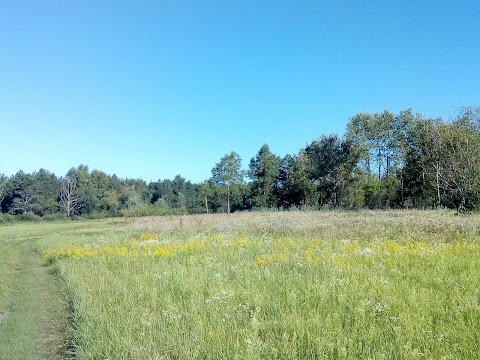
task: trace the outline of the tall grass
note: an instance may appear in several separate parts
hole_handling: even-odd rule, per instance
[[[126,219],[125,223],[93,228],[87,223],[72,231],[48,238],[43,243],[44,263],[54,265],[65,280],[74,311],[75,336],[72,342],[75,353],[80,359],[121,358],[142,359],[275,359],[323,358],[340,359],[477,359],[480,352],[480,237],[479,216],[458,217],[450,213],[428,212],[392,212],[307,212],[180,216]]]

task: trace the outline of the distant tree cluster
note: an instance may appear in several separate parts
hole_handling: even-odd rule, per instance
[[[266,143],[249,162],[248,171],[242,170],[241,157],[233,151],[225,156],[213,167],[211,178],[199,184],[194,184],[177,175],[173,180],[164,180],[148,183],[140,179],[121,179],[98,170],[91,170],[84,165],[73,168],[62,178],[43,169],[30,174],[20,171],[10,177],[0,174],[0,205],[3,220],[8,216],[28,219],[46,216],[55,218],[81,216],[91,217],[156,215],[167,214],[225,212],[242,210],[308,208],[382,209],[391,208],[432,208],[440,206],[454,209],[458,212],[476,210],[480,207],[480,108],[465,108],[456,118],[450,121],[414,114],[410,108],[395,115],[387,110],[376,114],[359,113],[349,119],[346,132],[342,137],[335,134],[321,136],[294,154],[281,158],[271,152]]]
[[[250,160],[249,168],[246,173],[250,181],[245,183],[239,176],[232,176],[227,188],[230,195],[225,195],[225,185],[218,181],[217,168],[235,155],[237,165],[230,168],[240,168],[238,155],[234,153],[225,156],[216,167],[210,180],[202,184],[202,195],[211,206],[210,211],[223,210],[222,197],[230,200],[227,208],[238,209],[271,208],[284,209],[308,207],[313,208],[377,209],[398,208],[417,208],[422,209],[440,207],[453,208],[458,212],[474,210],[480,208],[480,108],[469,107],[462,110],[456,118],[448,122],[438,118],[429,118],[408,109],[395,114],[387,110],[376,114],[359,113],[349,119],[346,134],[342,138],[336,134],[324,135],[314,140],[296,154],[280,158],[272,153],[266,144],[262,146],[256,156]]]

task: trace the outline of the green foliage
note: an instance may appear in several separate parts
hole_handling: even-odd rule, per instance
[[[362,168],[356,167],[347,179],[343,190],[342,201],[341,206],[346,209],[360,209],[365,207],[366,196],[365,193],[365,185],[367,177],[364,172]]]
[[[0,213],[0,224],[9,223],[13,222],[18,221],[18,217],[8,213]]]
[[[232,195],[238,195],[239,185],[243,184],[244,180],[244,173],[241,169],[241,159],[239,155],[233,151],[229,154],[224,155],[212,170],[211,182],[220,187],[218,189],[221,194],[227,201],[227,213],[231,213],[231,205]]]
[[[116,212],[120,208],[120,204],[118,194],[115,190],[105,190],[101,199],[101,207],[106,210],[109,211]]]
[[[306,147],[305,151],[310,161],[310,169],[309,176],[311,181],[316,184],[319,195],[319,205],[330,204],[334,209],[342,205],[342,197],[345,192],[346,187],[353,175],[353,172],[359,158],[359,151],[354,147],[353,142],[339,138],[335,133],[329,136],[324,136],[318,140],[314,140],[311,144]]]
[[[95,169],[91,171],[86,165],[71,168],[64,177],[59,178],[43,169],[29,174],[20,171],[10,177],[0,174],[0,199],[1,213],[16,215],[32,213],[39,216],[62,213],[67,216],[94,217],[116,216],[129,211],[133,214],[168,213],[172,208],[174,213],[228,212],[259,209],[340,208],[348,209],[369,208],[422,208],[447,207],[461,212],[478,210],[480,205],[480,107],[467,107],[450,121],[425,117],[408,109],[395,114],[387,110],[376,113],[358,113],[349,119],[345,136],[325,135],[313,140],[296,154],[287,154],[281,160],[265,143],[250,161],[247,172],[243,171],[240,156],[233,151],[223,156],[213,168],[210,179],[196,185],[178,175],[173,178],[147,183],[141,179],[122,179]],[[244,178],[247,174],[251,181],[245,184]]]
[[[192,209],[198,207],[200,203],[198,192],[199,185],[195,185],[185,179],[178,174],[173,180],[164,180],[149,184],[148,188],[150,193],[150,202],[162,206],[174,208]]]
[[[21,221],[34,222],[41,221],[42,219],[41,217],[31,212],[27,212],[19,215],[16,217]]]
[[[279,173],[279,168],[280,158],[272,153],[271,152],[267,144],[264,144],[255,157],[250,160],[248,175],[252,180],[252,185],[250,191],[254,206],[262,208],[271,208],[276,205],[276,200],[274,194],[274,186]]]
[[[309,206],[317,204],[317,197],[315,193],[315,185],[310,180],[311,163],[305,151],[301,150],[298,155],[293,157],[287,156],[282,160],[282,168],[280,172],[282,182],[280,186],[282,190],[283,200],[282,207],[287,207],[294,206],[298,207],[303,206]]]
[[[439,159],[440,168],[439,177],[439,181],[443,196],[443,202],[448,206],[457,209],[457,212],[461,210],[472,210],[480,206],[480,133],[472,131],[461,123],[455,121],[455,123],[440,127],[440,133],[442,137],[442,155]]]

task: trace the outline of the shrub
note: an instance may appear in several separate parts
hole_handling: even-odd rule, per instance
[[[42,219],[41,217],[33,213],[29,212],[28,212],[24,214],[17,215],[17,219],[21,221],[36,222],[41,221]]]
[[[15,216],[11,214],[5,213],[7,214],[1,213],[0,214],[0,223],[9,223],[16,222],[17,220]]]

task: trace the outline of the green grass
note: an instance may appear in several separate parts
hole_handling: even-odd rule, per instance
[[[45,235],[52,231],[58,231],[63,226],[58,224],[45,226],[26,224],[17,224],[13,226],[0,226],[0,303],[0,359],[63,359],[66,353],[67,340],[67,321],[68,313],[65,306],[65,297],[62,293],[62,283],[52,275],[51,268],[38,265],[39,254],[36,248],[39,240]]]
[[[456,216],[448,212],[323,212],[249,213],[222,215],[144,218],[117,223],[110,220],[92,222],[52,224],[44,228],[8,228],[21,233],[46,235],[35,240],[47,269],[55,269],[64,281],[72,307],[72,350],[79,359],[300,359],[477,359],[480,352],[480,215]]]

